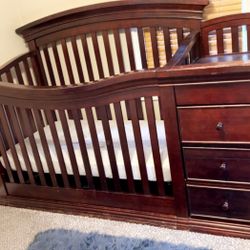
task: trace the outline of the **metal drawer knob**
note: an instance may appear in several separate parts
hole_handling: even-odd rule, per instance
[[[219,168],[222,170],[226,170],[227,166],[225,162],[221,163],[221,164]]]
[[[229,211],[229,202],[227,201],[225,201],[222,205],[221,207],[223,211]]]
[[[216,129],[219,131],[223,130],[224,124],[222,122],[218,122],[216,126]]]

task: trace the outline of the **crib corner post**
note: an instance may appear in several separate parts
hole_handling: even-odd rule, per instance
[[[5,173],[5,169],[3,167],[1,163],[0,164],[0,198],[6,196],[7,196],[7,192],[4,179],[5,179],[4,177]]]

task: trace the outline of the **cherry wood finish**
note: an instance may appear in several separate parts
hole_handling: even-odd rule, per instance
[[[241,182],[250,183],[250,170],[249,166],[250,162],[250,153],[249,149],[239,149],[205,148],[186,148],[184,147],[183,151],[186,171],[187,179],[198,180],[202,179],[207,181],[209,180],[213,181],[218,180],[229,182]]]
[[[53,15],[27,25],[16,31],[23,36],[31,51],[7,64],[0,69],[0,103],[0,152],[3,159],[4,168],[0,163],[0,204],[92,215],[209,233],[250,238],[249,229],[250,213],[248,202],[250,198],[249,161],[249,89],[250,65],[248,61],[248,54],[239,53],[238,26],[245,24],[249,32],[249,14],[232,16],[201,23],[202,10],[208,1],[202,0],[192,1],[145,1],[138,0],[114,2],[76,9]],[[172,183],[164,182],[156,124],[158,118],[164,122],[170,163]],[[140,120],[147,120],[156,176],[156,181],[150,181],[147,175]],[[132,125],[141,178],[140,182],[134,179],[125,128],[124,111]],[[116,120],[126,175],[126,181],[119,177],[116,157],[111,132],[110,120]],[[99,174],[98,178],[92,175],[82,123],[83,118],[88,122]],[[97,132],[96,119],[101,121],[113,178],[106,178]],[[67,173],[55,122],[60,122],[73,171],[71,175]],[[219,56],[202,58],[201,55],[209,55],[207,37],[210,31],[215,33],[220,42],[217,43]],[[85,176],[80,176],[78,162],[74,150],[71,129],[75,129],[85,169]],[[224,50],[222,36],[224,27],[231,27],[233,55],[224,55]],[[163,30],[165,51],[167,65],[159,69],[159,51],[157,34],[158,30]],[[148,70],[148,61],[145,44],[145,29],[150,33],[154,68]],[[34,136],[36,130],[40,137],[49,172],[45,174]],[[24,141],[29,139],[37,168],[37,172],[32,170]],[[52,158],[44,129],[47,125],[51,133],[57,159]],[[133,32],[137,32],[142,70],[138,72]],[[15,144],[20,143],[21,154],[24,158],[27,171],[22,171]],[[174,31],[177,38],[178,50],[174,56],[171,50],[171,37]],[[7,149],[12,154],[17,171],[11,170]],[[61,174],[57,174],[54,167],[55,159],[59,162]],[[158,102],[160,117],[156,118],[155,99]],[[124,60],[124,41],[127,52],[128,62]],[[117,56],[118,65],[114,64],[114,51]],[[184,30],[188,30],[189,35],[184,39]],[[112,36],[115,45],[113,49],[110,40]],[[84,54],[86,68],[81,62]],[[102,46],[107,57],[103,59]],[[69,120],[73,121],[73,128],[69,126]],[[92,67],[95,61],[97,70]]]

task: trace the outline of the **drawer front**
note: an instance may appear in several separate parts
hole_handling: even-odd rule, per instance
[[[203,141],[207,142],[210,141],[246,142],[250,142],[250,106],[240,107],[216,107],[204,108],[179,108],[178,112],[180,124],[180,130],[182,138],[182,141]]]
[[[176,101],[178,106],[183,105],[199,105],[230,104],[241,103],[250,104],[250,82],[241,83],[238,81],[227,83],[205,84],[198,84],[188,85],[188,84],[180,86],[180,85],[175,87]]]
[[[209,216],[213,217],[214,216],[224,218],[230,218],[239,219],[250,220],[250,191],[244,191],[228,190],[208,188],[188,187],[189,203],[191,216],[199,215]]]
[[[183,150],[186,172],[187,178],[200,179],[206,179],[227,181],[244,182],[250,182],[250,150],[217,149],[195,148],[184,148]]]

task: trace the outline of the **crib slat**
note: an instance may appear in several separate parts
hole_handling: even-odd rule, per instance
[[[168,27],[164,27],[166,28],[163,28],[164,37],[165,49],[167,61],[168,61],[172,58],[172,54],[171,41],[170,32]]]
[[[93,115],[91,108],[85,108],[90,131],[95,154],[98,170],[101,183],[102,190],[108,190],[105,173],[104,171],[104,167],[101,155],[98,139],[94,120]]]
[[[9,178],[9,181],[13,183],[14,181],[14,180],[8,157],[6,153],[7,150],[5,146],[3,136],[2,138],[2,133],[0,133],[0,152],[4,162],[6,170],[7,170],[7,174]]]
[[[131,117],[133,128],[135,140],[136,148],[139,164],[140,172],[141,174],[141,178],[143,186],[143,190],[145,194],[150,194],[149,184],[147,174],[145,159],[141,134],[137,111],[136,105],[136,101],[134,100],[129,100],[128,102],[130,107]]]
[[[143,69],[147,69],[148,68],[147,65],[146,52],[145,48],[144,33],[143,28],[138,28],[138,34],[140,49],[141,57],[142,65]]]
[[[25,71],[28,81],[28,84],[32,86],[34,86],[34,83],[31,75],[29,66],[27,58],[23,61],[24,65]]]
[[[217,44],[217,46],[218,54],[223,53],[224,53],[224,46],[223,33],[223,29],[218,29],[217,31],[216,29]]]
[[[20,66],[19,64],[14,67],[15,69],[15,70],[18,82],[20,85],[24,85],[24,81],[21,73]]]
[[[56,177],[53,163],[49,149],[48,142],[47,142],[43,127],[43,124],[41,118],[41,113],[37,110],[33,110],[36,123],[38,132],[39,132],[40,137],[42,145],[45,155],[45,156],[49,170],[50,176],[52,181],[52,185],[54,186],[58,186],[57,180]]]
[[[121,108],[120,103],[114,103],[115,114],[116,118],[119,135],[121,147],[122,151],[123,159],[125,166],[126,173],[128,185],[129,192],[134,193],[135,193],[135,189],[133,177],[132,170],[131,162],[129,152],[127,139],[125,129],[123,117]]]
[[[30,124],[31,124],[31,120],[28,116],[27,110],[19,108],[22,117],[24,126],[23,129],[25,133],[28,137],[29,138],[32,150],[35,160],[39,175],[40,181],[41,181],[41,185],[46,186],[46,182],[44,174],[44,172],[42,164],[38,150],[36,142],[34,136],[33,132],[34,130]]]
[[[114,30],[113,32],[114,36],[116,49],[119,65],[119,69],[120,73],[124,73],[125,71],[124,63],[123,61],[123,57],[121,43],[119,32],[119,30]]]
[[[179,47],[183,39],[183,28],[177,28],[177,33],[178,47]]]
[[[13,83],[13,79],[12,75],[10,71],[8,71],[6,72],[7,80],[8,82]]]
[[[11,132],[12,131],[10,126],[4,109],[2,105],[0,105],[0,118],[3,128],[3,130],[10,148],[13,158],[14,162],[17,172],[18,178],[20,183],[23,184],[25,183],[21,167],[18,157],[17,152],[15,146],[14,139]]]
[[[64,185],[64,187],[68,188],[70,186],[69,184],[67,172],[65,162],[63,156],[62,151],[55,124],[53,117],[54,111],[52,111],[46,110],[45,113],[46,116],[49,124],[53,140],[56,151],[57,156],[59,163],[62,176]]]
[[[58,110],[63,130],[69,155],[71,163],[74,176],[75,182],[77,188],[81,188],[80,176],[79,174],[78,165],[76,159],[74,150],[70,133],[69,128],[64,110]]]
[[[29,180],[31,184],[35,184],[35,181],[31,164],[28,154],[27,150],[22,133],[21,132],[14,108],[15,107],[6,107],[5,109],[9,111],[10,115],[10,119],[12,120],[13,127],[15,132],[17,136],[18,142],[20,146],[22,155],[25,163],[29,178]]]
[[[51,61],[48,50],[48,47],[44,47],[43,50],[45,58],[46,63],[48,70],[49,75],[52,86],[55,86],[56,85],[54,73],[52,67]]]
[[[87,42],[86,37],[86,35],[82,35],[81,38],[82,46],[85,57],[85,59],[87,67],[89,79],[91,81],[95,80],[94,79],[93,70],[92,68],[90,56]]]
[[[149,128],[151,141],[153,157],[154,157],[155,171],[156,171],[157,183],[158,190],[160,195],[165,195],[164,184],[164,180],[163,176],[161,159],[160,155],[160,151],[157,134],[157,130],[156,126],[154,109],[153,104],[152,97],[145,97],[145,102],[147,115]]]
[[[131,30],[129,29],[125,29],[125,31],[127,43],[129,58],[131,70],[132,71],[136,70],[135,63],[134,53],[133,48],[133,43],[131,34]]]
[[[94,47],[94,49],[96,60],[97,65],[100,79],[103,79],[104,78],[104,74],[101,58],[98,42],[97,38],[97,34],[95,33],[91,33],[93,45]]]
[[[72,113],[76,129],[78,140],[80,147],[81,152],[84,165],[89,188],[93,189],[94,187],[93,179],[91,171],[90,163],[88,155],[87,149],[83,132],[83,129],[81,123],[81,116],[80,111],[72,110]]]
[[[136,106],[138,118],[139,120],[143,120],[144,116],[143,118],[143,111],[142,106],[141,99],[136,99]],[[129,120],[131,119],[131,115],[130,106],[128,102],[127,101],[125,102],[126,104],[127,115]]]
[[[250,52],[250,25],[247,25],[247,36],[248,48],[248,52]]]
[[[65,82],[62,69],[60,60],[57,48],[56,42],[54,42],[53,44],[52,42],[52,47],[55,60],[57,70],[60,81],[60,85],[64,86],[65,84]]]
[[[155,68],[159,67],[160,63],[159,65],[159,53],[158,48],[157,35],[157,31],[155,27],[151,27],[150,29],[151,39],[153,52],[154,66]]]
[[[78,74],[80,82],[83,83],[85,82],[84,77],[84,76],[82,68],[80,59],[78,50],[77,46],[76,39],[75,37],[72,37],[71,40],[73,51],[76,63],[77,69]]]
[[[106,55],[108,63],[109,72],[110,76],[113,76],[114,74],[114,69],[113,64],[111,51],[110,44],[109,40],[108,31],[104,31],[102,32],[104,44],[106,53]]]
[[[106,111],[105,107],[101,106],[103,107],[99,107],[100,114],[103,126],[105,137],[107,147],[110,161],[112,172],[114,183],[115,189],[116,191],[120,191],[121,190],[121,186],[120,186],[118,170],[115,154],[110,127],[109,122],[108,115]]]
[[[66,42],[63,38],[63,40],[61,40],[61,43],[63,51],[64,56],[67,69],[69,77],[70,83],[70,84],[74,85],[75,83],[73,72],[71,65],[69,54]]]
[[[232,41],[232,52],[239,52],[239,35],[238,26],[233,26],[232,28],[231,26]]]

